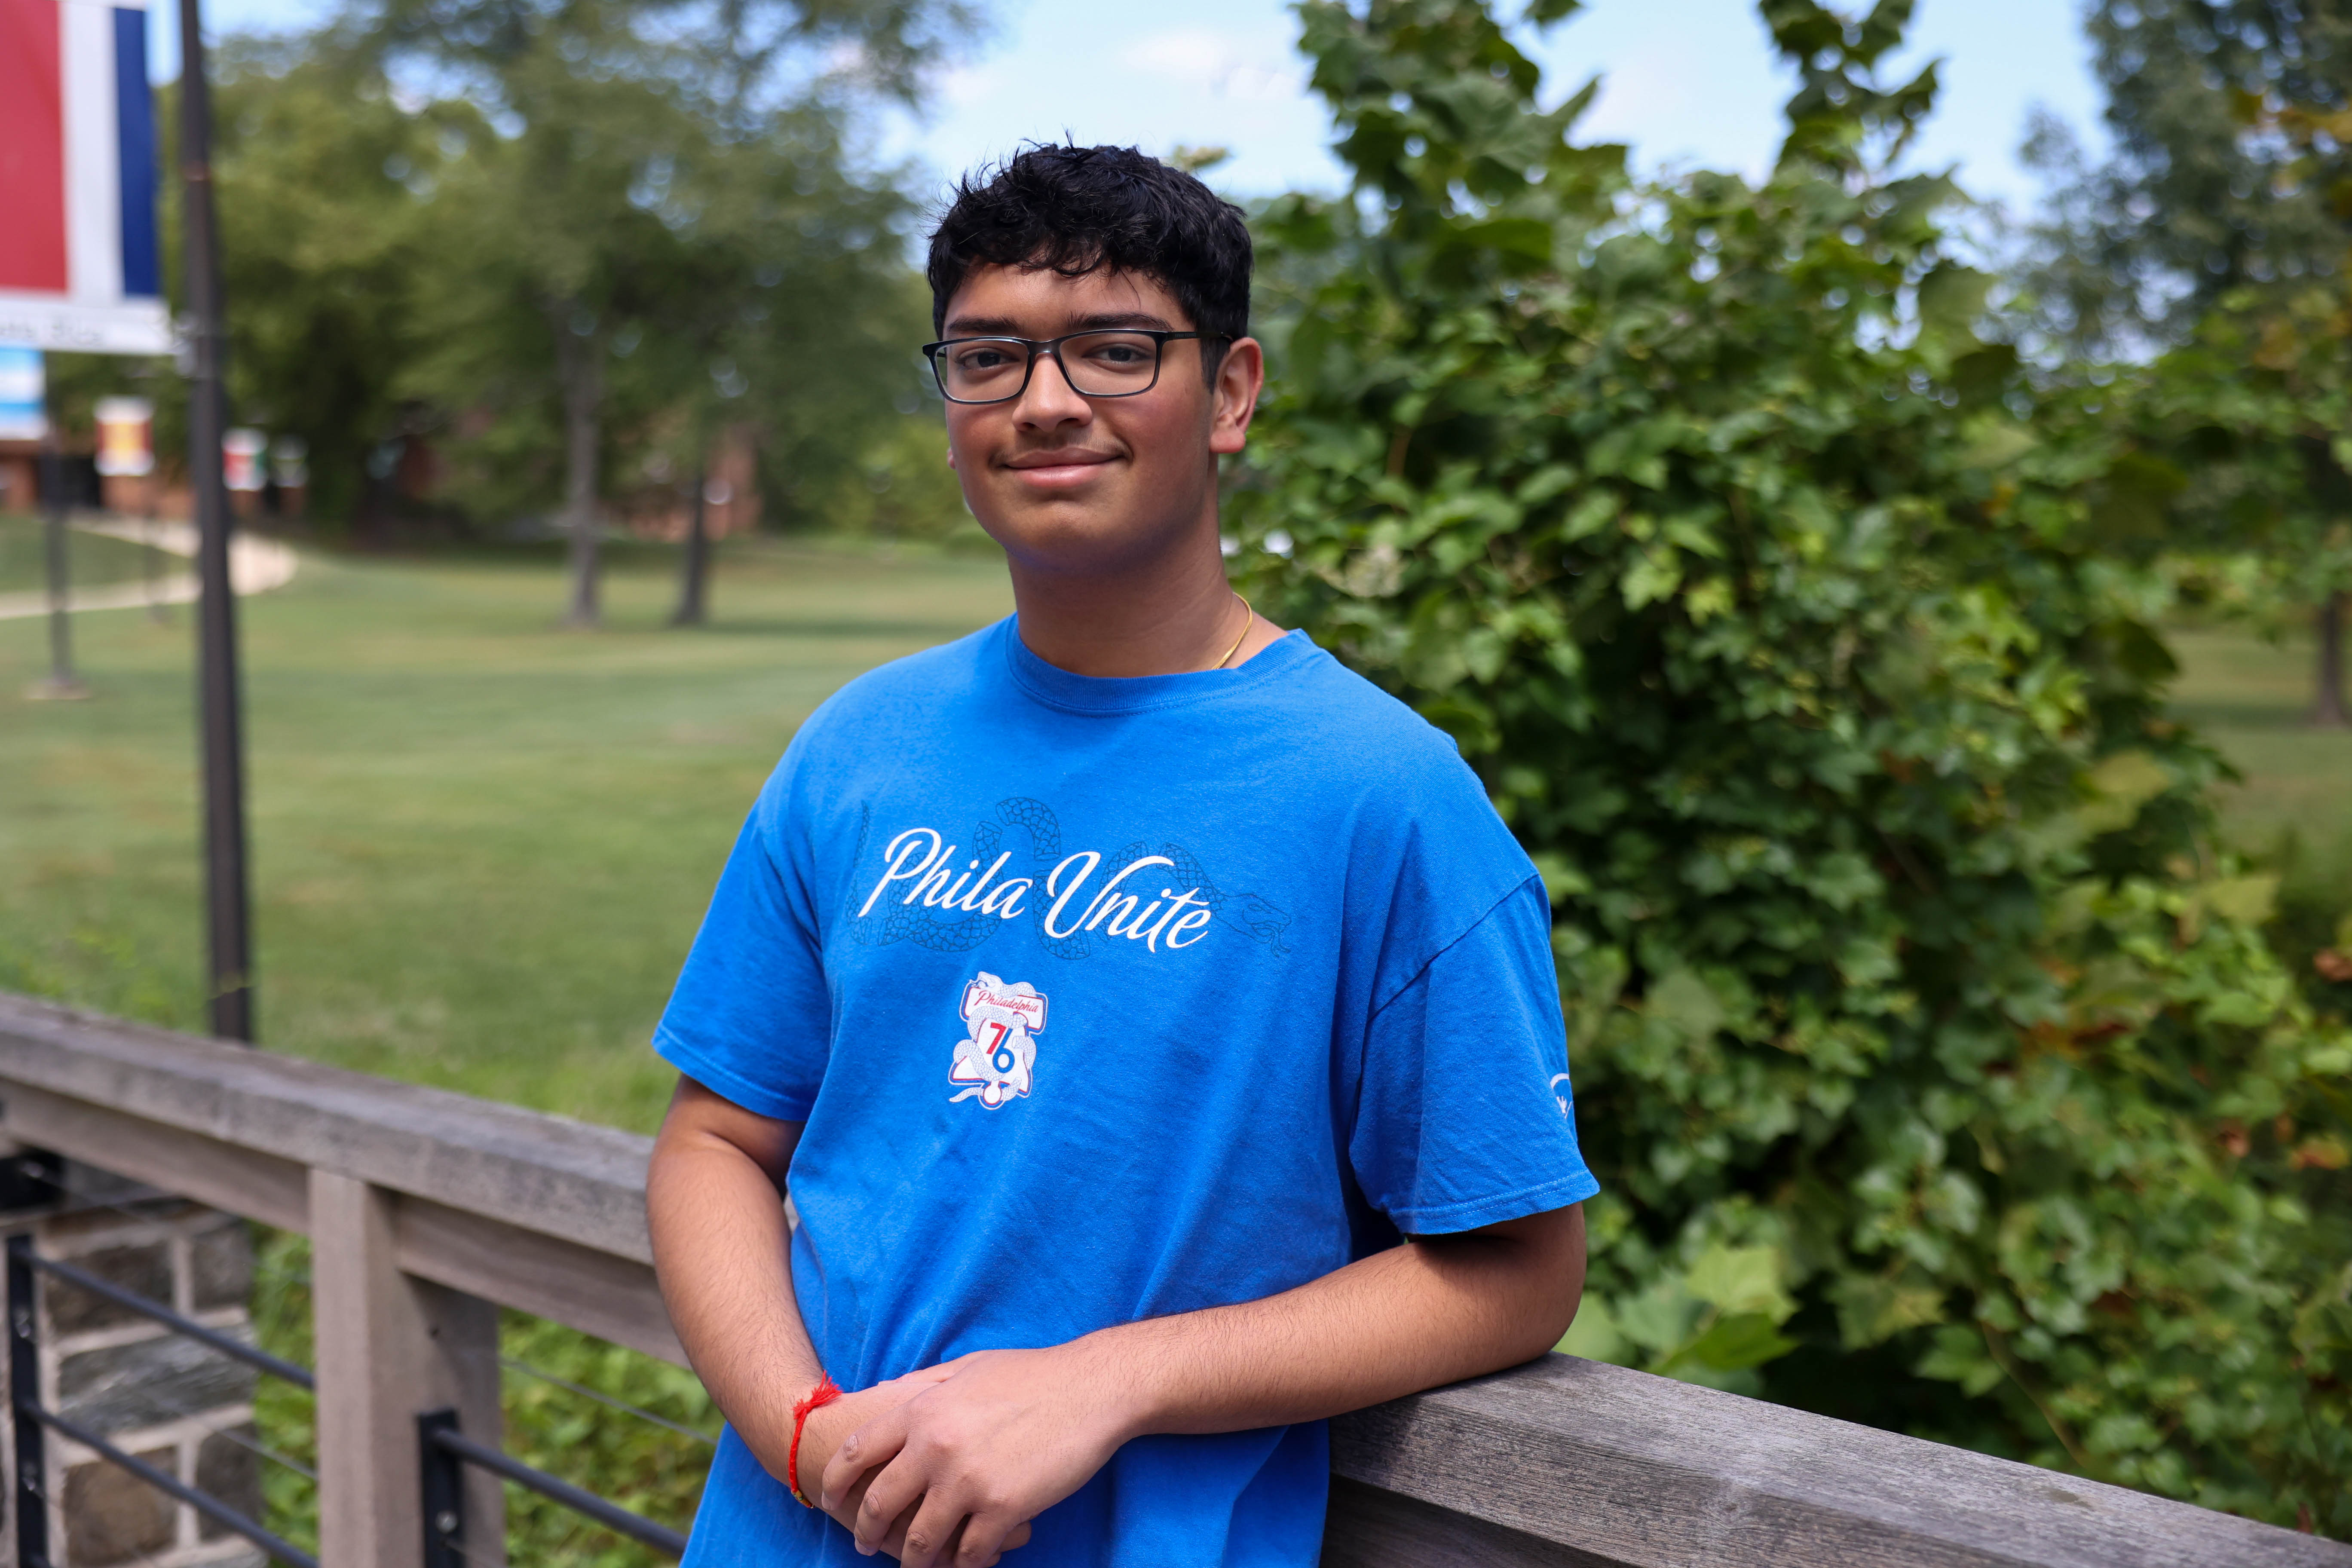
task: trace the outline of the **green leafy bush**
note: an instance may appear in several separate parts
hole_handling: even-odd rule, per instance
[[[2352,1326],[2344,1197],[2352,1037],[2315,1020],[2259,933],[2275,888],[2216,852],[2204,794],[2223,765],[2163,713],[2165,576],[2101,545],[2125,449],[2075,392],[2036,392],[2010,348],[1978,335],[1988,279],[1959,264],[1949,184],[1883,172],[1932,100],[1933,76],[1883,87],[1876,64],[1900,39],[1901,0],[1853,27],[1807,0],[1767,0],[1766,19],[1804,76],[1782,164],[1760,187],[1714,174],[1634,184],[1618,151],[1569,139],[1586,94],[1545,111],[1535,68],[1483,6],[1460,0],[1306,0],[1304,40],[1357,184],[1347,199],[1283,198],[1259,222],[1277,378],[1234,510],[1255,595],[1455,736],[1549,882],[1583,1135],[1607,1191],[1593,1206],[1594,1285],[1569,1349],[2265,1517],[2351,1533]]]

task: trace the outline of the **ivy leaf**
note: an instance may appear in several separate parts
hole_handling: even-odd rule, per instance
[[[1724,1372],[1737,1372],[1753,1368],[1796,1349],[1798,1342],[1780,1333],[1773,1318],[1762,1312],[1750,1312],[1724,1317],[1657,1369],[1669,1374],[1696,1366]]]
[[[2137,817],[2143,804],[2172,786],[2172,776],[2145,751],[2129,750],[2107,757],[2086,773],[2084,783],[2095,798],[2076,810],[2075,817],[2085,831],[2095,835],[2127,827]]]

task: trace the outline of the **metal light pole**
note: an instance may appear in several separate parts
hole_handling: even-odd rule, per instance
[[[33,696],[49,700],[73,700],[89,695],[74,672],[71,654],[68,517],[69,504],[65,489],[65,472],[54,401],[51,397],[40,454],[41,477],[46,500],[45,549],[51,662],[49,677],[33,689]]]
[[[199,0],[179,0],[182,52],[180,144],[186,292],[193,365],[190,385],[190,480],[199,541],[197,562],[201,596],[197,618],[212,1028],[216,1036],[250,1043],[254,1039],[240,703],[234,596],[229,570],[230,514],[222,470],[226,413],[223,383],[224,329],[211,171],[209,96],[202,39]]]

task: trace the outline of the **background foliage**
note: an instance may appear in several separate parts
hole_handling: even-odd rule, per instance
[[[1307,1],[1305,44],[1357,184],[1346,199],[1281,201],[1262,221],[1279,370],[1239,514],[1259,593],[1456,737],[1550,883],[1583,1131],[1606,1190],[1594,1207],[1594,1289],[1569,1348],[2290,1523],[2352,1533],[2347,1191],[2352,1035],[2315,1013],[2261,935],[2276,885],[2216,849],[2206,795],[2223,766],[2160,710],[2173,577],[2105,542],[2134,505],[2129,441],[2090,385],[2033,374],[1984,320],[1987,277],[1968,268],[1950,184],[1885,171],[1932,97],[1933,79],[1880,79],[1909,6],[1891,0],[1858,25],[1804,0],[1767,0],[1766,20],[1803,77],[1782,162],[1760,187],[1715,174],[1636,184],[1618,151],[1571,139],[1581,96],[1545,110],[1535,68],[1484,7],[1443,0]]]
[[[2116,478],[2137,494],[2122,545],[2221,552],[2263,609],[2315,613],[2320,634],[2313,719],[2332,728],[2352,725],[2341,664],[2352,584],[2352,475],[2342,432],[2352,331],[2344,280],[2352,225],[2352,12],[2344,0],[2100,0],[2084,16],[2116,146],[2107,163],[2092,169],[2054,122],[2037,133],[2039,161],[2065,178],[2026,270],[2034,328],[2053,344],[2075,353],[2131,357],[2109,416],[2131,428],[2136,450]]]

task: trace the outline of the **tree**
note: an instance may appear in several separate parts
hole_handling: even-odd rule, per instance
[[[2352,330],[2344,263],[2352,240],[2352,4],[2332,0],[2099,0],[2087,17],[2116,153],[2105,167],[2086,171],[2055,127],[2038,137],[2041,160],[2074,176],[2049,226],[2035,280],[2044,323],[2061,342],[2095,351],[2176,348],[2159,365],[2142,432],[2148,470],[2179,494],[2176,521],[2181,543],[2262,556],[2284,598],[2313,608],[2319,648],[2313,722],[2336,727],[2352,722],[2343,684],[2342,644],[2352,579],[2352,485],[2334,449],[2344,426],[2328,422],[2352,373]],[[2262,384],[2251,400],[2238,382],[2251,359]],[[2184,452],[2219,465],[2210,475],[2191,475]],[[2224,426],[2207,413],[2233,407],[2241,422]]]
[[[1804,0],[1769,0],[1764,14],[1803,78],[1780,165],[1760,187],[1713,173],[1637,185],[1616,151],[1571,141],[1585,92],[1547,110],[1534,68],[1485,7],[1459,0],[1307,0],[1304,43],[1356,184],[1345,199],[1283,198],[1260,221],[1275,386],[1234,509],[1255,594],[1452,734],[1549,882],[1582,1130],[1599,1175],[1592,1286],[1570,1348],[2259,1515],[2350,1532],[2352,1310],[2343,1178],[2352,1135],[2335,1076],[2352,1065],[2352,1038],[2312,1016],[2258,931],[2270,888],[2218,854],[2203,795],[2220,762],[2162,711],[2164,577],[2101,548],[2094,516],[2127,447],[2074,386],[2027,377],[2013,347],[1980,335],[1987,279],[1958,264],[1950,183],[1886,170],[1928,102],[1933,79],[1882,80],[1908,5],[1890,0],[1856,21]]]
[[[889,226],[905,208],[887,180],[856,175],[842,132],[848,109],[877,93],[904,95],[966,17],[944,0],[859,0],[812,5],[734,0],[717,7],[604,0],[387,0],[367,14],[371,37],[385,59],[418,59],[467,85],[501,132],[472,167],[471,219],[453,238],[467,279],[442,320],[445,352],[426,379],[450,405],[518,404],[551,389],[562,443],[562,515],[573,561],[570,622],[597,621],[597,549],[607,431],[625,385],[640,394],[639,413],[698,395],[680,384],[656,388],[656,372],[700,345],[806,329],[781,351],[801,374],[772,384],[779,396],[801,400],[879,366],[820,357],[842,337],[837,325],[872,318],[871,250],[890,248]],[[743,379],[744,355],[721,350],[691,371],[726,388]],[[774,289],[786,277],[834,286],[796,294],[790,321],[776,320]],[[810,51],[832,47],[849,66],[809,73]],[[634,371],[621,365],[644,344],[655,347]]]
[[[2046,123],[2037,133],[2036,153],[2048,167],[2075,175],[2059,213],[2058,247],[2042,278],[2055,325],[2093,349],[2183,338],[2218,300],[2246,286],[2337,273],[2347,240],[2345,182],[2352,179],[2352,150],[2285,133],[2294,122],[2343,111],[2352,90],[2352,6],[2336,0],[2097,0],[2085,16],[2116,152],[2105,167],[2085,171],[2062,129]]]
[[[493,139],[479,113],[461,99],[402,108],[382,71],[337,30],[283,38],[231,37],[219,53],[215,146],[225,289],[230,307],[230,404],[236,417],[303,437],[310,448],[313,508],[330,517],[373,511],[388,504],[382,475],[370,473],[369,459],[415,418],[404,382],[427,349],[428,303],[451,285],[441,236],[453,216],[445,185],[469,153]]]

